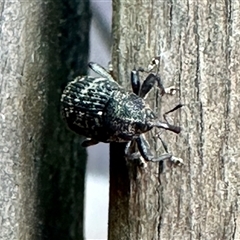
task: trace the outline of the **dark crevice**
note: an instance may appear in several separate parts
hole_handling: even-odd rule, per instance
[[[170,2],[169,16],[170,28],[170,44],[172,41],[172,27],[173,13],[173,4],[172,0]]]
[[[231,239],[234,240],[235,240],[235,238],[237,227],[237,218],[235,215],[233,221],[234,222],[233,227],[233,231]]]
[[[38,197],[40,208],[40,214],[41,224],[39,224],[40,231],[44,239],[69,239],[67,240],[83,239],[84,195],[84,183],[86,164],[86,150],[80,147],[80,137],[73,134],[67,129],[60,116],[60,105],[61,89],[66,83],[77,75],[86,73],[89,43],[90,10],[88,1],[81,2],[64,0],[60,4],[50,1],[44,7],[46,22],[43,27],[43,37],[42,42],[49,42],[48,65],[47,73],[48,79],[47,84],[48,89],[47,98],[48,105],[45,111],[45,123],[43,135],[42,152],[38,182]]]
[[[229,134],[230,130],[229,123],[230,103],[230,96],[231,82],[228,77],[227,79],[226,77],[225,90],[225,104],[224,117],[225,121],[224,122],[224,126],[225,132],[223,142],[222,144],[226,146],[228,146],[227,141],[228,143]],[[226,7],[227,20],[226,25],[226,37],[227,35],[226,44],[226,62],[228,65],[229,66],[230,65],[231,53],[229,49],[230,43],[230,38],[232,35],[232,31],[231,26],[232,18],[231,13],[232,9],[231,5],[231,1],[225,1]],[[224,166],[224,157],[221,157],[221,165],[222,175],[223,177],[221,178],[224,178],[225,174],[224,173],[225,169]],[[226,150],[223,145],[222,150],[223,149]],[[224,182],[224,179],[222,179],[223,180]]]
[[[163,207],[162,209],[163,203],[163,195],[161,183],[161,180],[160,173],[158,177],[159,181],[159,187],[157,191],[158,193],[158,208],[157,208],[159,215],[158,223],[157,228],[157,233],[158,239],[161,239],[161,231],[162,221]]]
[[[224,84],[225,88],[225,94],[224,119],[224,136],[222,144],[222,156],[225,156],[224,152],[228,152],[230,127],[230,120],[229,116],[230,112],[231,92],[231,88],[230,71],[228,67],[229,66],[231,65],[231,48],[228,47],[231,46],[230,39],[232,36],[232,8],[231,1],[225,1],[226,9],[226,16],[227,20],[225,28],[226,34],[226,43],[225,47],[226,55],[226,61],[228,70],[228,74]],[[222,174],[222,178],[221,180],[226,183],[225,172],[226,169],[224,165],[226,157],[221,157],[220,170]],[[236,221],[237,219],[234,213],[233,206],[231,206],[232,211],[234,216],[233,219],[233,231],[231,239],[235,240],[236,228],[237,222]],[[224,201],[228,201],[228,191],[224,191]],[[224,223],[224,233],[223,237],[226,237],[225,230],[228,225],[228,223]]]
[[[179,42],[178,48],[179,48],[178,52],[179,50],[179,60],[180,58],[179,64],[179,68],[178,81],[179,97],[179,102],[182,103],[182,97],[181,84],[182,80],[181,75],[183,71],[182,66],[183,65],[181,60],[182,58],[181,52],[180,49],[181,49],[182,37],[180,33],[179,41],[178,44]],[[180,116],[181,118],[181,113]]]
[[[197,146],[197,153],[199,158],[200,164],[200,166],[203,166],[204,162],[203,157],[203,141],[204,141],[203,137],[204,131],[203,112],[203,108],[201,100],[201,86],[200,65],[200,39],[199,30],[200,32],[199,25],[199,17],[198,13],[199,9],[197,4],[194,10],[194,30],[196,49],[196,60],[195,81],[196,97],[196,101],[198,108],[199,117],[197,120],[198,141]],[[201,175],[202,169],[199,169],[199,173],[201,177]],[[190,239],[194,239],[192,234],[190,234]]]
[[[195,12],[196,16],[195,14],[195,36],[197,49],[196,53],[197,52],[196,70],[195,77],[195,86],[197,90],[197,102],[199,105],[199,126],[198,124],[199,130],[199,140],[198,153],[202,166],[203,164],[203,134],[204,130],[203,115],[203,108],[200,95],[200,87],[201,83],[200,76],[199,70],[200,72],[200,52],[199,47],[200,37],[198,31],[198,22],[199,18],[198,13],[198,7],[196,7]]]

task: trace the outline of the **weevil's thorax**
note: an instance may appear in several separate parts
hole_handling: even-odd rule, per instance
[[[146,104],[144,100],[133,93],[128,93],[119,91],[113,92],[112,98],[110,98],[108,103],[104,112],[104,124],[109,131],[110,141],[129,141],[137,137],[141,134],[146,132],[152,129],[152,121],[156,118],[152,111]]]

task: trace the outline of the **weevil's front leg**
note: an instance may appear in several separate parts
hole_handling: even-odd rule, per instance
[[[137,95],[139,95],[140,87],[141,85],[139,75],[139,71],[145,71],[141,68],[140,67],[137,71],[135,68],[131,71],[131,84],[133,92],[134,93]]]
[[[81,145],[83,146],[81,147],[87,147],[98,144],[99,142],[99,141],[92,139],[87,139],[83,141]]]
[[[174,95],[179,89],[173,86],[166,88],[165,89],[159,76],[159,75],[151,73],[150,73],[144,81],[140,90],[139,95],[140,97],[145,98],[146,98],[148,94],[153,88],[156,82],[157,84],[157,86],[160,90],[160,95],[162,95],[162,96],[166,94],[170,95]]]
[[[176,165],[183,164],[183,160],[180,158],[178,158],[174,156],[171,157],[171,162]],[[160,136],[159,134],[158,137],[160,140],[163,146],[164,150],[168,153],[169,152],[168,149],[167,145]]]
[[[165,88],[163,87],[162,82],[160,87],[158,82],[158,86],[161,90],[161,94],[162,96],[166,94],[171,95],[173,95],[177,92],[175,91],[179,91],[179,88],[175,87],[176,86],[172,86]],[[160,56],[158,56],[153,58],[148,66],[148,72],[152,71],[153,69],[157,67],[156,73],[155,75],[157,76],[159,71],[160,63]]]
[[[143,157],[146,161],[161,162],[167,160],[171,160],[172,156],[171,154],[167,153],[163,154],[159,157],[158,158],[154,157],[150,149],[150,147],[147,141],[144,136],[145,135],[141,135],[136,140],[139,151]]]
[[[136,70],[135,68],[132,72],[131,70],[131,81],[132,89],[135,94],[140,96],[142,98],[146,98],[148,94],[153,88],[156,83],[157,83],[157,85],[160,90],[160,94],[162,95],[167,94],[174,95],[178,88],[173,87],[165,88],[164,87],[160,78],[158,74],[158,69],[157,72],[155,74],[151,73],[150,73],[144,81],[141,87],[139,72],[145,72],[145,70],[141,67]],[[160,61],[155,61],[158,62]]]
[[[165,92],[164,88],[162,84],[162,82],[159,76],[156,75],[152,73],[150,73],[144,81],[140,90],[139,95],[140,97],[145,98],[146,98],[148,94],[153,88],[155,84],[156,82],[157,84],[157,85],[160,90],[160,94],[163,95]]]

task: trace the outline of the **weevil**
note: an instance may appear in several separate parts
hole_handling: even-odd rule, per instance
[[[150,73],[141,86],[139,79],[139,72],[144,71],[142,68],[131,72],[131,80],[133,92],[126,91],[117,83],[109,72],[101,66],[96,63],[90,62],[88,66],[95,72],[101,76],[99,77],[84,76],[76,78],[67,85],[62,94],[61,101],[62,114],[69,128],[74,132],[88,138],[81,144],[84,148],[102,142],[106,143],[117,142],[127,142],[125,153],[127,157],[135,159],[140,155],[135,152],[130,154],[129,150],[131,146],[136,145],[143,159],[147,161],[162,161],[168,159],[175,163],[181,162],[181,159],[173,157],[170,153],[166,153],[158,157],[154,157],[151,151],[148,143],[143,134],[155,127],[171,131],[178,134],[181,130],[180,127],[172,125],[167,122],[160,121],[149,106],[144,99],[153,86],[156,81],[162,95],[166,93],[157,74]],[[176,109],[182,106],[179,105]]]

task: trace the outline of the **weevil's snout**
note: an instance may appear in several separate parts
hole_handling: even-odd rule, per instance
[[[171,131],[177,134],[179,134],[181,131],[181,127],[169,124],[166,122],[156,121],[154,125],[155,127],[159,128],[163,128],[163,129]]]

